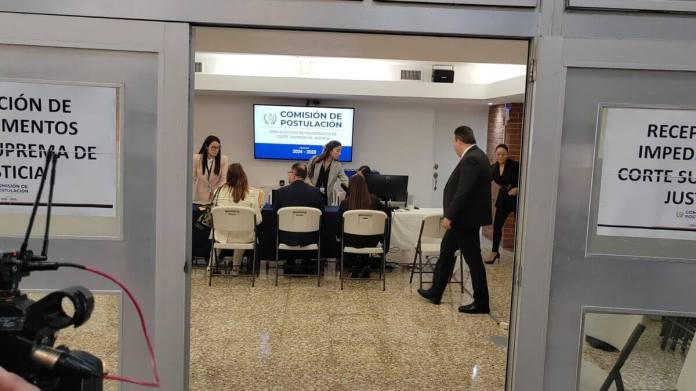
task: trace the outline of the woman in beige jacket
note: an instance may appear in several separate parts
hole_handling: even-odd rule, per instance
[[[205,140],[198,153],[193,156],[193,204],[205,205],[211,203],[213,195],[217,189],[224,184],[227,174],[228,164],[228,157],[221,154],[221,143],[218,137],[210,135]]]
[[[331,141],[325,145],[322,155],[314,156],[308,163],[308,181],[314,186],[320,189],[323,195],[325,205],[333,202],[337,190],[336,188],[338,184],[347,192],[349,180],[339,160],[341,153],[342,146],[340,142],[336,141]]]

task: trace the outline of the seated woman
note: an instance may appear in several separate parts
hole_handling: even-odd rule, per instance
[[[262,217],[258,192],[250,190],[247,177],[240,163],[234,163],[229,165],[225,184],[220,188],[218,193],[214,198],[214,202],[216,206],[241,206],[250,208],[254,210],[256,215],[256,226],[262,223]],[[253,238],[252,233],[243,233],[239,234],[231,233],[227,233],[227,243],[241,242],[243,243],[248,242]],[[234,250],[233,266],[239,267],[243,254],[243,250]],[[260,253],[257,249],[257,258]],[[233,273],[236,267],[233,267]]]
[[[377,197],[369,193],[366,180],[363,175],[355,175],[350,178],[347,198],[340,203],[338,212],[339,216],[337,233],[340,238],[343,233],[343,213],[352,210],[375,210],[384,211],[382,205]],[[351,278],[369,278],[370,274],[370,259],[361,255],[349,254],[345,254],[344,259],[344,264],[351,266]],[[347,234],[343,235],[344,245],[358,248],[367,247],[376,247],[379,242],[383,239],[383,235],[365,236],[359,236]]]

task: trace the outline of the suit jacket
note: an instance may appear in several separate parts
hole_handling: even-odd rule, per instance
[[[500,187],[496,200],[495,206],[499,209],[500,208],[509,207],[514,210],[516,206],[517,197],[508,195],[509,190],[518,187],[519,177],[519,162],[507,158],[503,171],[503,175],[500,174],[499,163],[497,162],[491,165],[491,172],[493,181],[497,183]]]
[[[340,162],[334,160],[329,167],[328,182],[326,192],[328,202],[331,203],[337,190],[335,186],[340,185],[346,190],[349,182],[349,180]],[[308,180],[313,186],[317,183],[323,162],[315,163],[317,159],[317,156],[313,156],[307,164],[308,170]]]
[[[443,200],[444,216],[451,220],[453,228],[478,228],[492,223],[491,208],[491,181],[490,164],[486,154],[474,144],[462,157],[450,176],[444,189]]]
[[[284,207],[291,207],[295,206],[316,208],[324,212],[324,207],[323,198],[320,190],[300,180],[298,180],[280,189],[273,201],[273,207],[275,212]],[[304,245],[311,243],[316,242],[318,236],[314,233],[294,233],[279,231],[279,238],[280,242],[291,246]]]

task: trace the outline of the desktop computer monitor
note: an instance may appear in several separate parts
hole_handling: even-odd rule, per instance
[[[402,175],[368,175],[366,178],[369,191],[383,201],[387,202],[406,203],[408,195],[408,176]]]

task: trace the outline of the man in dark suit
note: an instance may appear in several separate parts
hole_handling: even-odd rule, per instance
[[[323,211],[324,207],[323,199],[319,189],[306,183],[307,169],[306,164],[297,162],[293,164],[288,174],[288,185],[280,189],[277,196],[273,201],[273,207],[276,212],[281,208],[295,206],[311,207],[319,209]]]
[[[297,162],[293,164],[288,174],[288,185],[280,189],[273,200],[273,208],[277,215],[278,210],[285,207],[312,207],[324,211],[324,205],[322,193],[319,189],[306,183],[307,171],[306,164]],[[317,238],[315,233],[294,233],[279,231],[279,242],[291,246],[303,246],[312,243],[316,243]],[[303,258],[308,259],[317,254],[313,252],[287,251],[285,270],[285,274],[300,273],[301,263],[296,265],[296,258]]]
[[[469,268],[472,280],[474,299],[472,303],[459,307],[459,311],[465,313],[489,313],[489,298],[485,268],[481,256],[479,232],[481,227],[492,223],[491,210],[491,180],[490,165],[486,154],[477,145],[472,129],[466,126],[460,126],[454,132],[453,146],[460,161],[450,176],[444,189],[443,212],[442,226],[447,230],[442,240],[440,254],[434,271],[432,287],[428,290],[419,289],[418,294],[435,304],[439,304],[454,268],[456,262],[455,253],[460,250]]]

